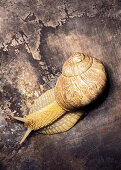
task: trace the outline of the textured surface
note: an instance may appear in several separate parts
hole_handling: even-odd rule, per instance
[[[54,122],[48,126],[41,129],[40,132],[40,133],[45,134],[53,134],[63,132],[68,130],[75,125],[76,122],[82,117],[84,112],[82,111],[78,111],[76,112],[72,112],[72,113],[70,112],[66,113]],[[31,108],[29,114],[33,113],[37,111],[54,102],[55,100],[54,88],[50,90],[48,90],[44,93],[37,99],[34,102],[34,103]],[[55,113],[58,114],[58,111]],[[46,120],[46,115],[45,118]]]
[[[55,88],[55,94],[56,100],[59,104],[59,105],[67,110],[72,110],[76,108],[83,107],[93,102],[101,94],[105,88],[107,80],[107,76],[103,64],[98,60],[92,57],[84,55],[78,52],[79,53],[74,53],[64,64],[63,68],[62,69],[62,73],[59,77],[56,84]]]
[[[48,170],[58,169],[75,170],[117,170],[121,169],[121,93],[121,49],[120,45],[121,15],[121,2],[118,0],[89,0],[85,1],[79,0],[71,0],[67,1],[57,0],[6,0],[0,0],[0,61],[1,65],[0,76],[0,160],[0,169],[9,170],[16,169],[20,170],[27,169],[37,170],[41,169]],[[32,133],[23,145],[19,148],[18,144],[25,131],[23,124],[8,117],[15,112],[15,115],[22,116],[28,112],[33,100],[48,89],[54,87],[57,78],[60,74],[63,62],[73,53],[77,51],[99,58],[104,64],[108,73],[109,79],[109,84],[107,88],[106,93],[99,101],[89,108],[88,113],[74,128],[67,132],[55,135],[43,135],[38,132]]]

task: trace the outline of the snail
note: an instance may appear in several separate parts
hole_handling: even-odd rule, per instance
[[[81,53],[77,52],[72,55],[64,64],[62,69],[62,73],[58,79],[56,84],[54,88],[47,91],[43,94],[37,99],[35,101],[30,110],[29,114],[22,118],[20,117],[12,116],[13,118],[18,120],[24,122],[25,126],[27,130],[24,136],[20,142],[20,144],[22,144],[31,131],[40,129],[41,134],[53,134],[63,132],[68,130],[75,125],[75,124],[82,116],[84,112],[82,108],[93,102],[103,91],[105,87],[107,79],[106,72],[104,67],[102,63],[97,59],[93,57],[87,56]],[[81,111],[77,111],[80,107]]]

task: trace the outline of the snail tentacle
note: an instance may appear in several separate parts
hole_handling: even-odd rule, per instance
[[[32,130],[31,128],[28,128],[26,132],[25,133],[24,137],[22,139],[19,144],[21,145],[25,140]]]
[[[25,123],[26,122],[26,118],[25,118],[14,116],[11,117],[17,120],[21,121]]]

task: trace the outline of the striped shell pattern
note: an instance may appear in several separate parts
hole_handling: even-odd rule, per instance
[[[76,108],[82,107],[90,103],[95,100],[100,93],[102,93],[106,83],[106,74],[105,69],[102,63],[97,59],[92,57],[86,56],[84,54],[78,53],[76,53],[70,57],[64,64],[62,69],[62,73],[60,77],[58,79],[57,83],[55,87],[55,93],[56,99],[59,105],[63,108],[67,110],[72,110]]]

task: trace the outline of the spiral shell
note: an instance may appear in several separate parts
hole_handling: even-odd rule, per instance
[[[72,110],[77,108],[82,107],[90,103],[96,99],[99,94],[101,94],[105,86],[107,78],[106,79],[106,74],[105,69],[103,65],[99,60],[89,56],[85,56],[85,55],[80,53],[76,53],[70,57],[64,64],[62,69],[62,73],[57,82],[55,88],[55,92],[56,100],[60,106],[66,110]]]

